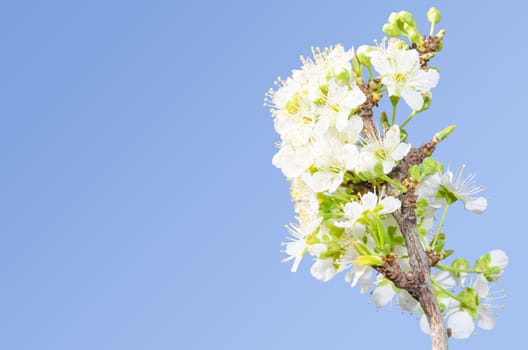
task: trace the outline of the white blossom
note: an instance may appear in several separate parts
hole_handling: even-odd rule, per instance
[[[401,96],[411,109],[416,110],[422,109],[424,103],[424,99],[422,93],[429,93],[430,90],[437,85],[439,78],[439,73],[433,69],[425,70],[421,68],[419,55],[417,51],[403,46],[401,41],[396,39],[392,39],[388,41],[388,45],[383,44],[372,51],[365,53],[370,57],[372,65],[381,76],[382,82],[386,87],[390,96]]]

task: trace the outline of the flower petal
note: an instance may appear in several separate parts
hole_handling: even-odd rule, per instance
[[[378,287],[374,290],[372,294],[372,298],[374,302],[377,306],[384,306],[388,304],[392,299],[395,294],[395,292],[391,285],[392,284],[386,284],[386,285]]]
[[[397,210],[401,207],[401,202],[399,199],[392,197],[386,197],[379,203],[384,207],[381,211],[382,215],[383,214],[391,213]]]
[[[486,198],[482,197],[477,197],[479,198],[468,198],[464,203],[464,205],[465,209],[473,212],[477,214],[482,214],[483,212],[487,207],[487,202]]]
[[[474,326],[475,326],[473,318],[467,312],[463,311],[459,311],[452,314],[449,318],[447,324],[450,329],[451,327],[451,333],[453,338],[458,339],[463,339],[467,338],[471,335],[474,330]]]
[[[430,328],[429,324],[425,315],[422,315],[422,316],[420,320],[420,329],[426,334],[430,334]]]
[[[496,322],[495,318],[493,314],[489,309],[482,305],[478,307],[478,313],[480,318],[478,322],[478,326],[482,329],[487,330],[492,330],[495,326]]]
[[[412,110],[418,110],[422,109],[424,100],[423,97],[420,92],[417,91],[413,89],[407,88],[401,92],[401,96],[404,100],[409,106]]]

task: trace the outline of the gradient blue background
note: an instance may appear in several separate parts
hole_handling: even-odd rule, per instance
[[[408,130],[415,145],[427,140],[434,132],[454,122],[459,128],[438,150],[436,157],[457,167],[464,163],[488,188],[489,208],[482,217],[455,208],[447,220],[448,245],[471,260],[492,249],[503,248],[510,256],[510,266],[497,289],[506,288],[508,296],[494,332],[482,331],[467,341],[451,341],[451,349],[523,348],[526,313],[526,194],[525,174],[527,118],[524,108],[526,97],[526,9],[522,1],[268,1],[263,2],[237,1],[31,1],[2,2],[0,13],[0,350],[74,349],[336,349],[429,348],[429,338],[418,330],[417,316],[403,315],[395,306],[377,311],[368,297],[344,283],[341,275],[325,285],[309,276],[310,259],[305,260],[297,274],[290,273],[290,264],[281,264],[280,242],[287,236],[283,225],[294,219],[287,181],[270,163],[277,137],[267,108],[262,107],[263,96],[278,74],[284,76],[299,65],[298,55],[309,54],[310,46],[369,44],[382,37],[381,28],[390,12],[406,9],[415,13],[426,31],[425,12],[433,3],[443,11],[442,25],[448,29],[444,50],[434,62],[442,71],[431,110],[419,116]]]

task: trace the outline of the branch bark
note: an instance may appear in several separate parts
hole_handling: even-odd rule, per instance
[[[401,212],[396,217],[406,244],[410,263],[414,277],[417,281],[416,285],[416,289],[408,292],[417,299],[422,308],[430,326],[430,332],[432,340],[432,350],[448,350],[448,335],[432,284],[430,276],[430,270],[429,259],[420,241],[416,231],[416,220],[415,213],[417,196],[411,190],[401,196],[402,202]]]
[[[416,217],[415,213],[417,196],[414,192],[413,183],[409,181],[409,191],[400,195],[402,205],[400,210],[394,216],[404,237],[409,257],[409,261],[412,271],[407,273],[401,272],[395,261],[387,260],[383,266],[377,268],[376,270],[395,283],[398,288],[404,289],[419,302],[429,323],[433,350],[448,350],[448,332],[434,292],[430,275],[431,267],[438,262],[434,257],[428,256],[418,236],[416,228]],[[438,141],[433,140],[417,148],[413,148],[390,176],[400,182],[407,180],[409,168],[413,165],[420,164],[428,156],[432,154]]]

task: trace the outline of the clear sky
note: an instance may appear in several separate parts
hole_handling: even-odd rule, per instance
[[[451,340],[451,349],[522,348],[526,314],[526,215],[525,155],[528,124],[526,116],[526,7],[522,1],[212,1],[5,1],[0,8],[0,349],[13,350],[302,349],[429,348],[429,338],[420,332],[416,316],[403,314],[395,307],[376,310],[369,298],[344,282],[342,275],[325,284],[309,275],[310,259],[303,261],[298,273],[290,273],[290,264],[281,263],[280,243],[287,234],[283,226],[294,219],[287,181],[270,163],[278,139],[262,97],[278,75],[285,76],[299,65],[299,54],[309,54],[311,46],[371,44],[382,37],[381,27],[390,12],[405,9],[415,13],[423,29],[427,28],[424,14],[431,4],[439,7],[443,15],[441,25],[447,28],[444,50],[434,62],[442,72],[431,109],[413,121],[410,141],[418,145],[447,124],[457,124],[457,131],[437,150],[437,159],[478,172],[477,182],[487,186],[488,209],[481,217],[463,211],[459,205],[450,212],[446,227],[448,243],[458,254],[471,260],[490,250],[501,247],[510,255],[510,265],[496,289],[505,288],[508,296],[494,331],[481,331],[469,340]]]

